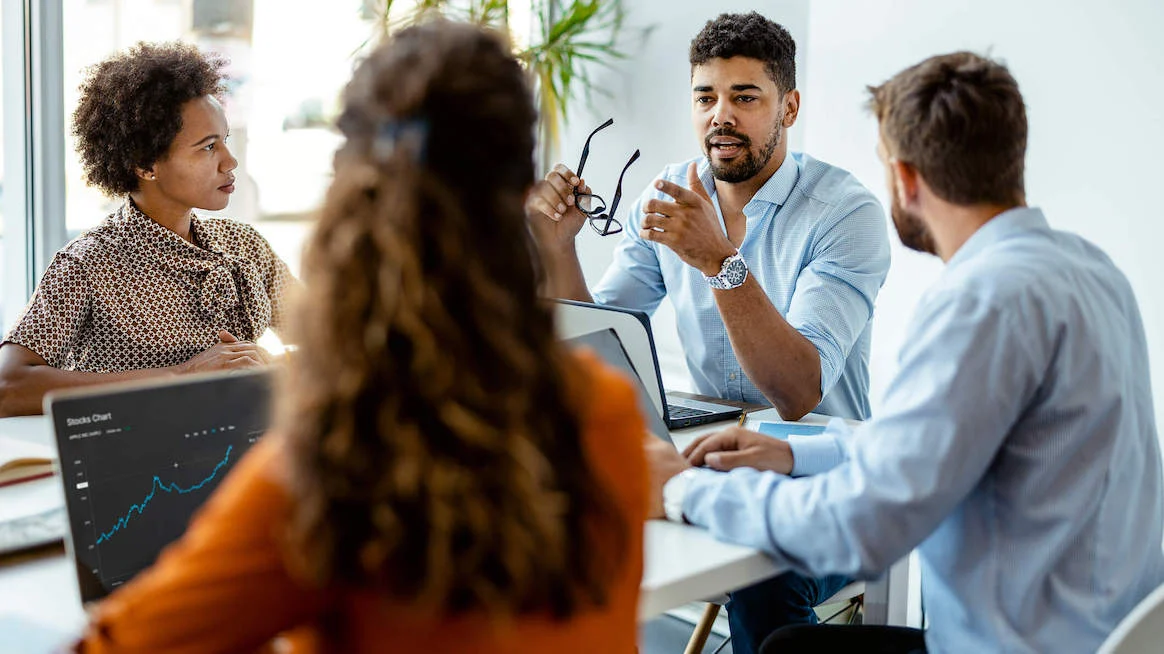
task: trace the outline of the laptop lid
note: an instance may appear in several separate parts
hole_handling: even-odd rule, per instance
[[[636,388],[639,408],[647,424],[647,429],[656,436],[668,442],[672,442],[669,431],[661,413],[656,409],[646,387],[631,362],[614,329],[607,328],[602,330],[569,338],[563,341],[572,347],[588,347],[596,353],[609,365],[623,372]]]
[[[555,324],[559,337],[565,339],[606,329],[614,329],[627,355],[659,414],[666,417],[666,401],[653,337],[648,316],[644,312],[616,307],[569,300],[556,300]]]
[[[56,392],[45,399],[45,412],[52,420],[69,524],[66,545],[76,566],[82,603],[100,599],[153,563],[163,548],[183,534],[191,517],[235,464],[268,427],[271,381],[267,372],[247,372],[191,376],[162,382],[138,382]]]
[[[558,303],[556,314],[556,328],[560,337],[565,338],[609,328],[615,331],[665,423],[672,429],[694,426],[718,420],[733,419],[741,414],[741,409],[734,405],[669,396],[663,388],[661,372],[649,317],[645,312],[617,307],[569,300],[554,300]],[[676,411],[683,415],[673,415]]]

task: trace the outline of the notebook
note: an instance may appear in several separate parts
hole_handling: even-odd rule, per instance
[[[818,435],[824,432],[826,428],[824,425],[820,425],[785,422],[760,422],[755,429],[760,433],[784,440],[791,436],[814,435]]]
[[[246,372],[189,376],[171,380],[118,384],[52,393],[45,400],[45,413],[51,417],[60,463],[60,479],[68,517],[67,550],[75,563],[82,602],[97,601],[153,563],[163,548],[183,534],[191,517],[267,427],[271,389],[268,372]]]
[[[53,472],[53,452],[52,448],[42,444],[29,442],[8,437],[0,436],[0,486],[51,476]]]

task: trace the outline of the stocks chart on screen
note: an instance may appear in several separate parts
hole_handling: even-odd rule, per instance
[[[128,392],[87,395],[53,403],[53,417],[61,459],[61,468],[71,526],[71,547],[78,566],[83,597],[95,599],[125,582],[154,561],[165,546],[182,536],[191,518],[237,462],[268,426],[269,380],[263,375],[241,375],[170,384]]]

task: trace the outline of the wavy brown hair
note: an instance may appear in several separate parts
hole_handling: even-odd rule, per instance
[[[335,157],[335,178],[304,256],[305,290],[297,323],[299,344],[282,413],[282,430],[290,436],[295,500],[291,532],[292,560],[316,583],[360,586],[446,614],[477,610],[506,614],[545,612],[561,618],[604,602],[623,547],[597,548],[592,544],[599,529],[626,542],[629,526],[589,464],[583,446],[574,391],[582,388],[563,346],[555,339],[550,308],[539,301],[536,257],[523,212],[523,197],[532,183],[535,111],[521,68],[498,37],[469,25],[436,22],[403,30],[361,62],[346,90],[339,125],[347,139]]]

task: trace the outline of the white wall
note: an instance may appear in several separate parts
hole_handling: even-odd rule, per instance
[[[629,206],[667,164],[699,155],[699,141],[690,120],[690,70],[688,58],[689,43],[707,21],[720,14],[756,10],[786,26],[798,44],[798,78],[804,79],[804,54],[809,12],[809,0],[789,0],[778,3],[724,1],[713,4],[691,0],[630,0],[626,24],[632,28],[652,26],[651,34],[641,43],[630,43],[626,48],[630,56],[609,69],[596,69],[592,77],[611,93],[609,97],[595,95],[593,109],[580,102],[574,103],[561,143],[561,158],[570,168],[576,167],[587,133],[612,116],[616,122],[594,138],[584,175],[594,191],[610,201],[621,168],[635,149],[641,149],[641,158],[628,170],[618,216],[623,219]],[[690,388],[680,351],[674,332],[672,310],[666,302],[656,314],[654,322],[665,384],[668,388]],[[584,271],[591,285],[599,279],[609,263],[618,236],[599,237],[587,226],[577,241]],[[800,121],[790,132],[792,148],[800,149],[807,114],[802,110]]]
[[[810,74],[802,82],[803,112],[811,116],[804,129],[805,149],[820,158],[851,170],[886,203],[884,178],[875,153],[876,123],[864,109],[865,85],[882,81],[930,55],[962,49],[986,52],[1005,60],[1018,81],[1027,103],[1030,132],[1027,166],[1028,203],[1044,208],[1053,227],[1082,234],[1105,249],[1131,280],[1139,301],[1148,335],[1158,416],[1164,416],[1164,286],[1160,285],[1164,216],[1158,196],[1164,177],[1164,55],[1164,4],[1156,0],[1091,1],[1066,3],[1047,0],[970,0],[869,2],[865,0],[813,0],[806,43]],[[935,259],[905,251],[894,238],[893,267],[876,309],[872,366],[874,411],[892,369],[904,326],[920,294],[941,268]]]

